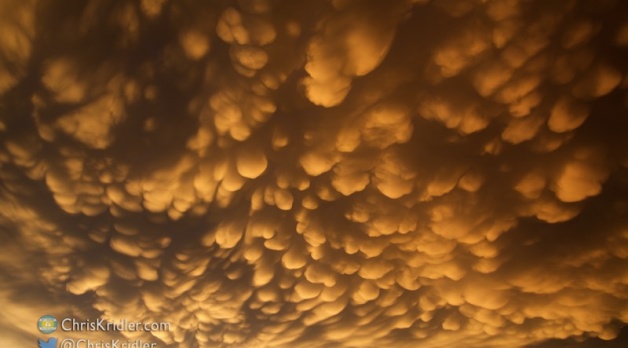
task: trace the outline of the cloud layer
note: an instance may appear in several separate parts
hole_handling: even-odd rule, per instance
[[[259,1],[77,1],[62,8],[54,1],[10,1],[0,3],[0,289],[9,312],[32,324],[45,311],[80,316],[172,322],[173,330],[153,334],[168,347],[495,347],[518,347],[571,337],[613,340],[628,320],[628,17],[623,1],[407,0]],[[11,333],[0,342],[8,346],[27,345],[35,334],[28,324],[15,325],[7,313],[0,321]]]

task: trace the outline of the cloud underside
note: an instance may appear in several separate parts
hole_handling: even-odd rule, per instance
[[[74,315],[100,314],[103,318],[171,322],[172,331],[152,334],[169,347],[521,347],[551,339],[584,338],[614,339],[628,320],[628,65],[628,10],[624,2],[490,0],[306,1],[91,1],[60,8],[52,1],[7,1],[0,3],[0,285],[2,307],[25,324],[0,313],[0,322],[12,332],[0,341],[7,346],[25,345],[36,332],[28,331],[47,305],[40,298],[55,299],[50,308]]]

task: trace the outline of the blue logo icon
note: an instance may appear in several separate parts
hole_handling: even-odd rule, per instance
[[[50,338],[49,340],[45,341],[40,339],[38,340],[39,344],[39,348],[56,348],[57,346],[58,339],[56,338]]]
[[[38,324],[38,328],[42,333],[46,334],[50,334],[54,332],[57,328],[58,324],[56,318],[50,315],[44,315],[39,319]]]

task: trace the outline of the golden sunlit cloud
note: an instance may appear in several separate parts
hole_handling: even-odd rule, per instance
[[[628,320],[628,36],[628,7],[623,1],[425,0],[208,1],[130,0],[72,2],[7,0],[0,3],[0,295],[1,347],[28,347],[39,338],[35,323],[42,314],[172,323],[169,331],[114,334],[155,341],[164,347],[552,347],[590,347],[607,340],[610,347],[625,345]]]

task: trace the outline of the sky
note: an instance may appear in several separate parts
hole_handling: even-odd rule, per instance
[[[166,348],[244,347],[599,348],[626,347],[628,337],[628,2],[619,0],[1,0],[0,5],[0,317],[2,347],[33,347],[42,336],[35,323],[42,316],[171,323],[170,330],[158,332],[58,333],[58,338],[142,339]]]

